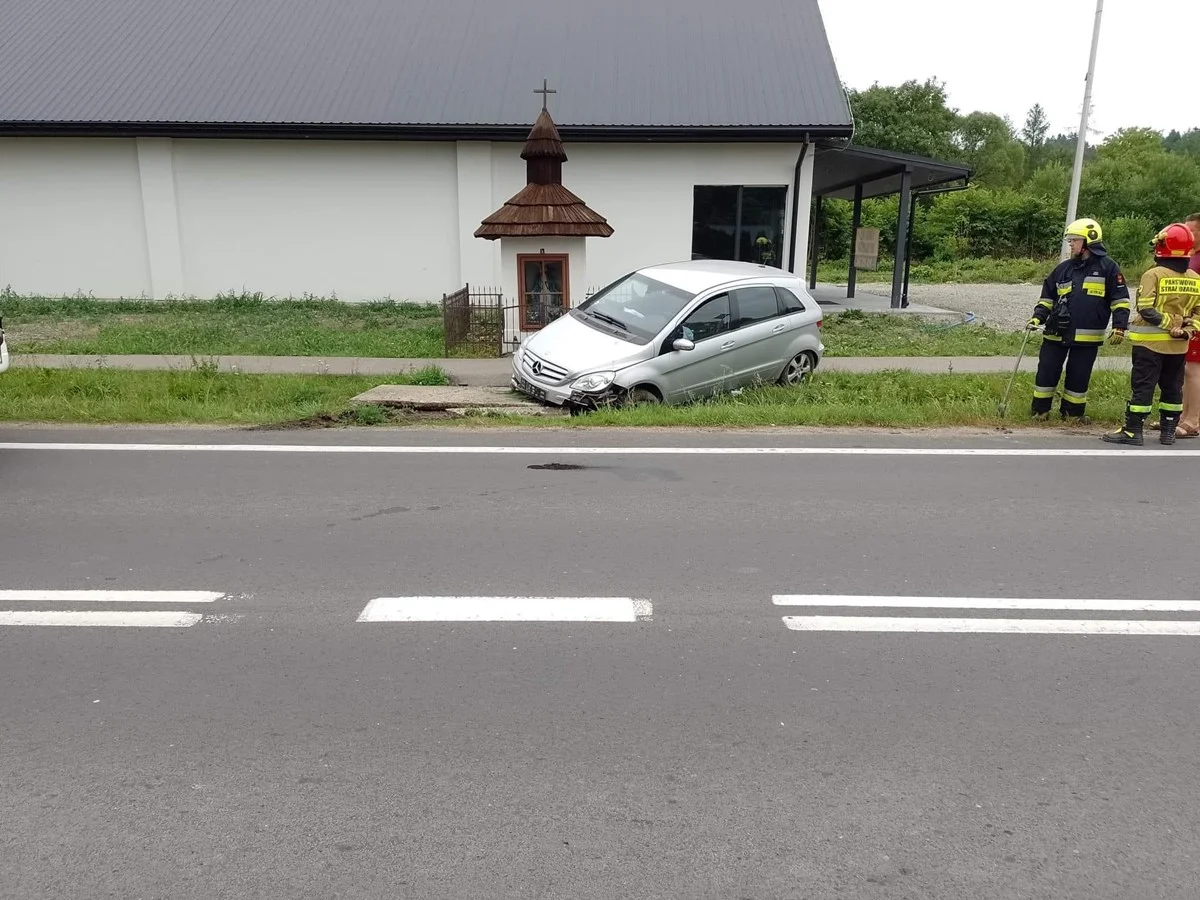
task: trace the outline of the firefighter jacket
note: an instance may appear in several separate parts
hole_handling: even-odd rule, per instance
[[[1158,260],[1159,264],[1145,273],[1140,282],[1136,300],[1137,312],[1129,332],[1130,341],[1162,354],[1179,355],[1187,352],[1190,337],[1200,328],[1200,322],[1193,326],[1190,320],[1194,317],[1200,320],[1200,274],[1186,269],[1187,259],[1172,267],[1173,260]],[[1188,334],[1180,338],[1173,338],[1170,334],[1172,328],[1188,328]]]
[[[1043,283],[1042,293],[1032,317],[1044,326],[1044,339],[1069,344],[1098,344],[1104,341],[1110,317],[1114,328],[1124,330],[1128,328],[1131,304],[1127,284],[1118,264],[1110,258],[1102,244],[1089,244],[1090,256],[1080,259],[1069,259],[1059,264]]]

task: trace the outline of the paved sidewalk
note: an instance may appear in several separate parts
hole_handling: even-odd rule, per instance
[[[134,370],[191,370],[202,364],[215,362],[220,371],[256,374],[296,374],[381,375],[407,373],[433,366],[442,368],[456,384],[481,387],[505,386],[509,383],[510,359],[419,359],[328,357],[193,356],[78,356],[23,354],[12,356],[12,367],[36,367],[58,369],[101,367]],[[825,357],[819,371],[867,373],[888,370],[902,370],[920,373],[1011,373],[1016,363],[1016,357]],[[1100,357],[1095,367],[1101,370],[1124,370],[1130,366],[1129,359],[1124,357]],[[1036,371],[1037,355],[1026,355],[1022,362],[1022,372]]]

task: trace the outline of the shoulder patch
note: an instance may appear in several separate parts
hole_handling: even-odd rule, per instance
[[[1116,277],[1116,281],[1118,285],[1125,285],[1125,279],[1122,273],[1118,273]]]

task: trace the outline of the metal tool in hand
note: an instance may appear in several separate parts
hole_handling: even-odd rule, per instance
[[[1026,328],[1024,337],[1013,373],[1006,389],[1002,403],[998,407],[999,416],[1003,418],[1007,415],[1009,398],[1023,358],[1028,340],[1033,330]]]

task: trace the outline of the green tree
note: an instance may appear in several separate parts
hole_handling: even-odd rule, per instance
[[[1194,128],[1182,134],[1176,130],[1171,131],[1164,140],[1164,145],[1169,152],[1180,154],[1200,161],[1200,129]]]
[[[1071,168],[1056,160],[1037,169],[1023,187],[1024,192],[1031,196],[1040,197],[1065,210],[1069,197]]]
[[[1169,153],[1160,133],[1148,129],[1121,129],[1098,148],[1096,160],[1085,168],[1081,182],[1080,208],[1099,219],[1136,218],[1146,220],[1160,227],[1183,218],[1191,212],[1200,208],[1200,164],[1185,155]]]
[[[1133,217],[1117,217],[1105,225],[1105,244],[1113,259],[1125,269],[1131,271],[1137,271],[1147,268],[1152,254],[1151,243],[1158,230],[1150,220]]]
[[[1039,103],[1034,105],[1027,114],[1026,121],[1021,133],[1021,138],[1026,150],[1027,161],[1029,166],[1029,172],[1036,170],[1045,162],[1047,135],[1049,131],[1049,122],[1044,109]]]
[[[931,79],[922,83],[912,80],[895,87],[887,87],[876,84],[864,91],[849,91],[849,97],[855,123],[854,143],[863,146],[934,158],[958,159],[954,139],[958,118],[956,112],[948,107],[945,88],[935,80]]]
[[[961,163],[974,170],[971,189],[916,200],[912,244],[914,260],[954,260],[965,257],[1034,257],[1047,262],[1057,257],[1076,150],[1075,134],[1051,135],[1048,118],[1040,104],[1032,106],[1019,132],[1003,117],[981,110],[963,116],[949,106],[945,86],[933,79],[849,92],[856,125],[855,144]],[[1166,134],[1143,128],[1126,128],[1085,147],[1078,215],[1100,219],[1113,255],[1130,272],[1138,269],[1156,229],[1200,210],[1200,128]],[[819,226],[824,259],[847,259],[851,241],[851,205],[841,201],[827,203]],[[899,198],[893,196],[864,202],[863,225],[881,230],[881,256],[893,256]]]
[[[981,112],[974,112],[958,121],[956,140],[964,162],[973,169],[973,181],[988,187],[1017,189],[1023,183],[1025,174],[1026,150],[1016,138],[1009,121],[994,114]]]

